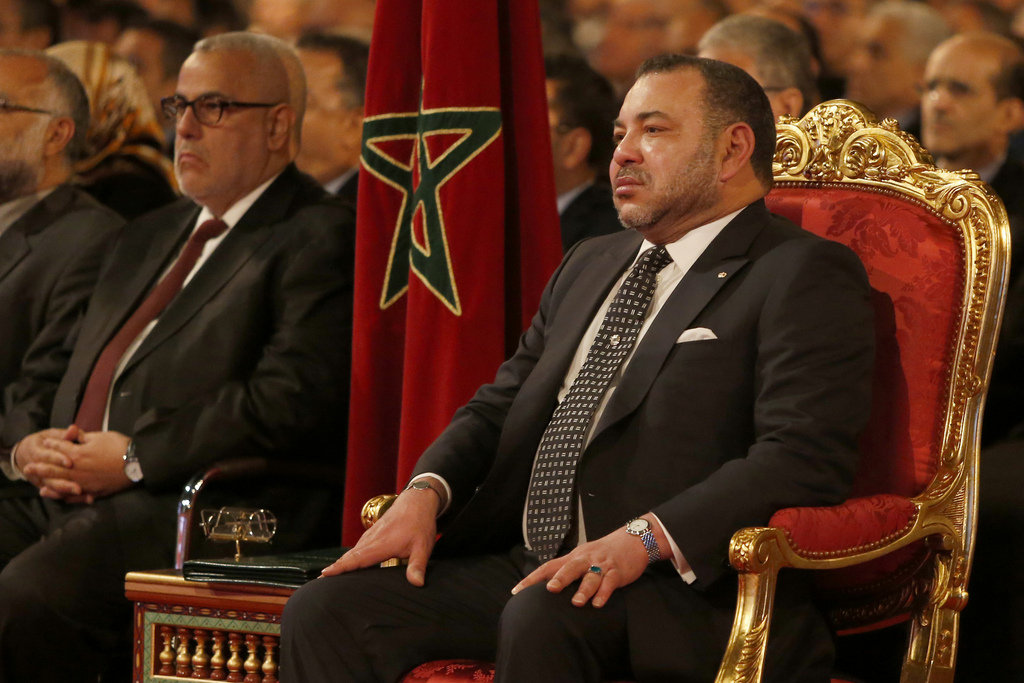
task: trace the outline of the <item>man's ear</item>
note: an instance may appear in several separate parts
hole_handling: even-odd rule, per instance
[[[799,118],[804,108],[804,99],[803,95],[799,89],[795,87],[791,87],[774,93],[770,98],[774,114],[776,118],[781,115],[787,115]]]
[[[1002,132],[1008,135],[1024,129],[1024,101],[1015,97],[1007,97],[997,103],[997,107],[999,111],[1000,115],[999,119]]]
[[[570,130],[563,134],[559,142],[559,158],[555,161],[567,170],[575,170],[586,165],[593,143],[592,134],[582,126]]]
[[[748,166],[755,147],[755,137],[753,131],[747,123],[737,122],[726,127],[720,134],[718,140],[719,152],[722,163],[719,179],[720,182],[727,182]]]
[[[72,119],[68,117],[57,117],[48,124],[44,139],[43,150],[43,157],[48,158],[64,155],[65,150],[73,138],[75,131],[75,125]]]
[[[281,104],[273,108],[268,119],[268,147],[272,152],[277,152],[288,147],[294,132],[294,127],[296,116],[295,110],[288,104]]]

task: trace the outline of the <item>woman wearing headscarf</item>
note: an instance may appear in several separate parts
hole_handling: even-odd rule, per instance
[[[48,48],[47,53],[65,62],[83,83],[90,102],[90,123],[86,138],[87,156],[75,165],[76,181],[99,201],[122,214],[128,220],[169,203],[177,198],[177,187],[171,163],[164,153],[163,133],[142,82],[130,62],[113,54],[106,44],[86,41],[71,41]]]

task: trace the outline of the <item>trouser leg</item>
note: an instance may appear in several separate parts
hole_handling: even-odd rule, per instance
[[[0,571],[4,568],[11,560],[45,535],[48,524],[48,518],[41,498],[35,496],[31,497],[16,497],[0,498]]]
[[[621,592],[614,593],[606,605],[599,609],[590,606],[576,607],[570,603],[579,583],[570,584],[560,593],[550,593],[543,583],[528,587],[513,597],[505,607],[500,622],[495,683],[564,683],[568,681],[583,683],[628,678],[629,673],[625,610]]]
[[[0,683],[55,683],[94,682],[119,633],[131,624],[131,606],[123,594],[124,564],[121,554],[121,545],[111,507],[101,502],[91,506],[46,505],[50,520],[50,530],[40,539],[16,555],[0,572]]]
[[[323,680],[338,683],[391,683],[419,664],[436,659],[463,658],[493,661],[496,654],[498,620],[512,589],[523,573],[507,555],[433,561],[428,565],[425,587],[414,587],[405,579],[405,568],[372,569],[316,580],[298,590],[287,603],[282,620],[281,680],[290,683],[316,683]]]

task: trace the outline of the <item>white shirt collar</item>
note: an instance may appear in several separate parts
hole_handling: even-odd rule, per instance
[[[740,209],[732,213],[689,231],[677,240],[664,246],[676,265],[685,273],[701,255],[717,235],[744,209]],[[636,259],[647,250],[656,245],[644,239]]]
[[[41,201],[54,191],[57,186],[53,186],[43,190],[8,201],[0,206],[0,236],[16,222],[31,210],[37,203]]]
[[[323,184],[324,189],[331,194],[335,194],[358,172],[358,166],[354,166],[349,169],[337,177]]]
[[[232,205],[220,218],[226,223],[229,229],[233,228],[272,183],[279,177],[280,172],[269,179]],[[215,217],[213,213],[204,205],[195,225],[198,226],[207,220]]]

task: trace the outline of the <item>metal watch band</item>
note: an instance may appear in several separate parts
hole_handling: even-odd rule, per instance
[[[635,518],[626,523],[626,529],[627,533],[639,537],[644,546],[648,556],[649,564],[659,561],[661,557],[660,549],[654,536],[652,527],[649,521],[641,518]],[[634,529],[634,524],[639,522],[642,525],[647,525],[642,531],[638,528]]]
[[[660,548],[659,548],[652,530],[649,527],[640,537],[640,538],[644,545],[648,555],[649,560],[649,564],[659,561],[661,559]]]
[[[430,490],[438,497],[440,506],[444,504],[444,496],[426,479],[419,479],[408,484],[405,490],[413,489],[420,490]]]

